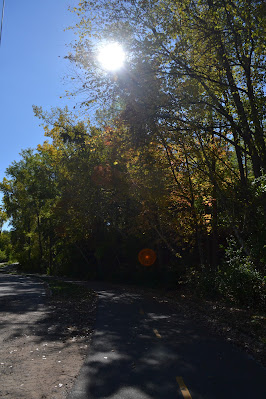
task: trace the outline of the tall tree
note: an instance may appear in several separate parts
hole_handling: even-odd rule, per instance
[[[85,75],[84,89],[88,90],[90,94],[89,99],[102,97],[106,93],[110,96],[111,90],[124,99],[128,113],[131,108],[138,116],[139,110],[144,104],[146,108],[145,120],[138,124],[148,133],[153,125],[163,124],[182,131],[189,128],[192,132],[196,128],[223,138],[235,148],[242,183],[247,182],[244,171],[243,158],[246,154],[251,160],[254,176],[258,177],[266,171],[265,135],[263,131],[265,122],[265,96],[263,87],[265,83],[265,45],[264,41],[266,25],[265,20],[265,2],[248,0],[242,2],[225,0],[221,1],[160,1],[118,1],[104,2],[100,0],[95,2],[81,1],[77,12],[81,19],[80,26],[80,42],[74,46],[74,54],[69,57],[83,66]],[[97,66],[96,45],[101,40],[116,40],[122,43],[129,55],[129,60],[124,70],[112,76],[101,72]]]

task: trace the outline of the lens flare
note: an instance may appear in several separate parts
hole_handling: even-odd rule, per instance
[[[156,260],[157,257],[155,251],[151,249],[147,248],[146,248],[144,249],[143,249],[139,252],[138,257],[139,262],[144,266],[150,266],[154,264]]]

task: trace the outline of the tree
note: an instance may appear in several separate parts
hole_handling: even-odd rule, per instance
[[[131,108],[139,115],[139,110],[144,104],[147,110],[142,128],[148,133],[154,125],[170,126],[180,132],[189,129],[192,133],[196,127],[206,134],[213,134],[224,139],[234,147],[237,156],[238,166],[242,184],[247,183],[242,158],[247,155],[251,160],[254,176],[258,177],[265,173],[266,167],[265,137],[263,132],[265,121],[265,96],[263,88],[265,83],[265,44],[263,40],[266,28],[265,17],[265,3],[261,1],[204,1],[197,2],[190,0],[182,1],[120,1],[104,2],[100,0],[95,2],[81,1],[77,12],[81,19],[79,26],[80,40],[74,47],[74,53],[69,57],[83,67],[85,78],[84,89],[88,90],[90,97],[100,99],[106,92],[109,99],[111,91],[124,100],[128,114]],[[97,67],[95,43],[100,40],[119,40],[130,55],[130,59],[124,71],[113,76],[101,73]]]
[[[51,208],[56,198],[56,187],[54,170],[49,160],[48,152],[43,153],[30,150],[24,150],[21,154],[22,158],[20,162],[15,162],[7,169],[8,179],[4,178],[1,184],[1,189],[4,194],[3,200],[8,218],[9,218],[14,230],[12,235],[17,252],[20,257],[21,263],[38,264],[37,266],[41,271],[44,266],[44,255],[45,249],[44,239],[51,238],[49,234],[49,228]]]
[[[4,222],[8,221],[7,220],[7,216],[3,209],[2,208],[1,206],[0,208],[0,234],[1,234]]]
[[[116,111],[137,144],[148,146],[151,138],[165,147],[177,144],[183,150],[181,158],[185,159],[192,210],[195,232],[201,229],[195,206],[195,189],[192,183],[192,175],[194,174],[192,148],[203,173],[207,173],[211,188],[208,195],[215,198],[212,209],[212,223],[219,223],[219,213],[224,222],[248,255],[251,251],[245,244],[250,233],[247,220],[259,219],[259,215],[254,211],[251,184],[254,178],[259,178],[265,174],[266,167],[265,126],[265,44],[263,40],[266,27],[264,2],[248,0],[243,2],[225,0],[221,1],[160,1],[120,1],[104,2],[100,0],[95,2],[81,1],[76,11],[80,18],[78,29],[81,38],[73,47],[73,53],[68,57],[83,69],[84,75],[83,91],[88,92],[89,98],[83,104],[89,108],[91,100],[104,101],[109,105],[119,104]],[[98,41],[118,40],[129,54],[125,68],[115,74],[104,73],[99,67],[96,55]],[[219,157],[217,142],[229,159]],[[261,200],[261,207],[265,208],[265,196]],[[220,173],[226,168],[227,177]],[[164,153],[169,158],[169,150]]]

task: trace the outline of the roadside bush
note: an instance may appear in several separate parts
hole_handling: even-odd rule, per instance
[[[232,237],[228,242],[228,246],[226,250],[224,265],[220,268],[219,268],[217,277],[218,291],[225,297],[230,297],[240,304],[247,305],[254,307],[262,308],[265,306],[266,296],[266,278],[257,271],[254,264],[250,258],[244,254],[242,248],[238,248],[235,241]]]
[[[210,269],[203,265],[200,270],[196,269],[191,269],[188,278],[188,282],[195,290],[197,295],[201,297],[209,298],[210,299],[214,299],[220,297],[218,278],[218,274],[214,272],[209,270]]]
[[[0,262],[7,262],[12,259],[12,246],[10,238],[10,232],[8,231],[3,231],[1,232],[0,233]]]
[[[6,262],[8,259],[7,255],[6,255],[5,251],[4,251],[0,249],[0,263]]]
[[[195,288],[197,295],[207,298],[212,299],[224,298],[240,305],[248,306],[260,309],[265,309],[266,303],[266,277],[256,270],[254,263],[249,257],[245,255],[242,249],[238,247],[234,239],[230,238],[227,249],[225,251],[225,260],[216,271],[212,271],[203,266],[200,270],[191,270],[189,277],[189,283]]]

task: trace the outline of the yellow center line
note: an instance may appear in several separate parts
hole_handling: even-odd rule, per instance
[[[153,331],[155,334],[157,338],[161,338],[161,336],[158,331],[157,329],[153,329]]]
[[[176,380],[179,385],[179,387],[184,398],[185,399],[192,399],[192,398],[188,389],[186,386],[182,377],[178,376],[177,378],[176,376]]]

